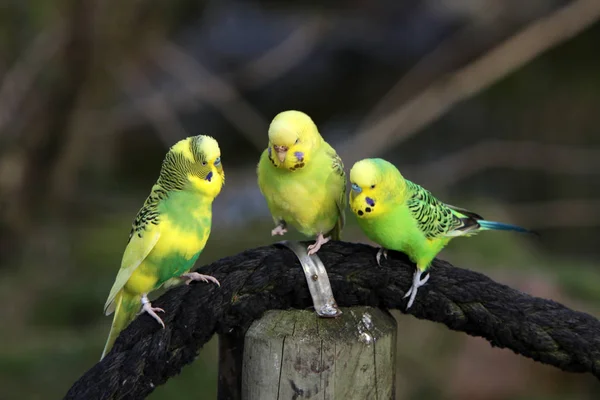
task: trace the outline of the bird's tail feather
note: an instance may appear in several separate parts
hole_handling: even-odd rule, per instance
[[[538,233],[516,225],[508,224],[499,222],[483,220],[477,220],[477,223],[481,226],[480,230],[496,230],[513,231],[530,234],[539,235]]]
[[[122,291],[116,295],[115,302],[116,306],[113,320],[107,341],[101,357],[102,360],[111,349],[116,339],[120,333],[136,316],[141,303],[141,296],[137,295],[130,295]]]

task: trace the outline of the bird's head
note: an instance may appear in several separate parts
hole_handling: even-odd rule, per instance
[[[351,190],[349,196],[349,205],[355,215],[359,218],[372,218],[386,212],[390,207],[394,200],[400,200],[405,192],[406,184],[400,173],[394,165],[385,160],[378,158],[370,158],[358,161],[351,167],[350,174]]]
[[[199,135],[197,136],[189,137],[176,143],[170,150],[163,164],[163,169],[160,173],[164,183],[170,179],[178,182],[178,186],[182,189],[192,190],[213,199],[219,194],[225,181],[225,177],[221,161],[221,152],[217,141],[213,138],[206,135]]]
[[[302,112],[290,110],[279,113],[273,120],[270,125],[268,133],[269,139],[269,146],[267,149],[270,160],[277,168],[284,168],[293,171],[304,167],[310,160],[313,153],[323,141],[316,126],[310,117]]]

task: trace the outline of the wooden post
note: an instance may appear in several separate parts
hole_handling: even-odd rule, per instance
[[[292,399],[347,400],[386,400],[394,398],[396,338],[396,321],[388,312],[369,307],[342,308],[343,314],[335,319],[319,318],[313,310],[275,310],[267,312],[263,317],[252,324],[245,336],[242,373],[241,396],[243,400]]]

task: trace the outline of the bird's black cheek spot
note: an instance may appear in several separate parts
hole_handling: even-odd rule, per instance
[[[369,213],[370,212],[372,211],[370,207],[366,207],[365,210],[365,211]]]
[[[361,210],[360,210],[356,213],[360,216],[361,216],[365,213]]]

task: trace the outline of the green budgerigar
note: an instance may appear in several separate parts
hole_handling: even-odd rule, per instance
[[[217,141],[209,136],[199,135],[179,141],[168,152],[163,162],[159,177],[150,194],[134,220],[118,274],[105,305],[105,315],[116,312],[102,358],[108,353],[118,335],[135,317],[141,308],[164,327],[164,323],[156,312],[165,312],[159,308],[152,307],[147,295],[169,281],[184,278],[187,284],[194,280],[218,282],[214,277],[190,271],[205,245],[210,233],[212,216],[212,202],[220,192],[225,179],[221,162],[220,151]]]
[[[260,159],[257,169],[259,187],[266,200],[276,225],[271,235],[282,235],[286,233],[288,222],[306,236],[317,236],[315,243],[308,246],[308,254],[315,254],[322,245],[331,239],[339,240],[344,225],[346,198],[346,179],[342,161],[335,151],[322,137],[312,119],[303,112],[290,110],[279,113],[271,122],[268,133],[269,142]]]
[[[430,192],[418,185],[405,179],[394,165],[383,159],[373,158],[360,160],[354,164],[350,172],[351,190],[350,197],[350,206],[366,236],[381,246],[377,254],[378,264],[382,254],[386,257],[386,249],[404,252],[417,266],[412,285],[405,297],[411,296],[406,309],[411,307],[415,299],[418,288],[424,285],[429,278],[429,274],[421,280],[422,274],[426,271],[437,254],[455,237],[473,235],[485,230],[505,230],[529,233],[533,232],[517,226],[485,220],[479,215],[467,210],[446,204],[435,198]]]

